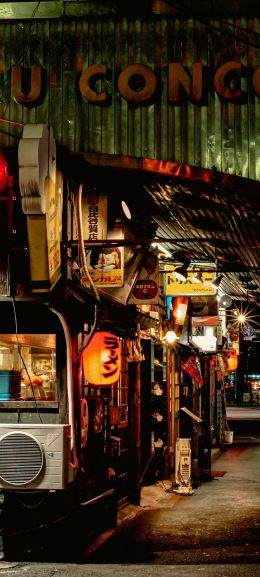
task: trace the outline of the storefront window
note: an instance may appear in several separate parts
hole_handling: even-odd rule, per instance
[[[56,385],[56,334],[0,334],[0,401],[16,400],[23,401],[31,400],[42,401],[57,400]]]

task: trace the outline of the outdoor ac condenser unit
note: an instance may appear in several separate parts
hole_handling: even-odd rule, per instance
[[[178,438],[176,442],[175,459],[175,481],[178,487],[174,492],[179,494],[186,495],[191,495],[193,492],[191,482],[191,450],[190,446],[191,440],[190,438]]]
[[[68,481],[68,473],[70,449],[70,426],[66,424],[0,424],[0,488],[7,490],[43,489],[45,490],[64,489]]]

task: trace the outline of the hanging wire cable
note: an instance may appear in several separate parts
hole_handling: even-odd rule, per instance
[[[82,270],[82,274],[87,276],[88,281],[91,288],[95,295],[96,299],[100,302],[100,296],[98,291],[90,275],[87,262],[85,249],[83,235],[82,212],[82,191],[83,187],[81,183],[77,191],[76,201],[76,215],[78,228],[79,250],[79,259],[80,267]],[[88,283],[85,282],[82,276],[81,281],[84,286],[88,286]]]
[[[43,422],[40,414],[38,408],[37,400],[34,393],[34,390],[31,378],[27,367],[22,354],[21,350],[21,346],[18,337],[18,327],[16,309],[15,304],[15,300],[13,296],[11,296],[11,300],[13,309],[15,326],[15,333],[18,353],[22,362],[23,366],[28,378],[30,385],[32,393],[33,400],[35,404],[37,414],[41,423],[43,424]],[[18,418],[18,423],[20,416],[20,412],[18,412],[19,417]]]
[[[94,293],[97,301],[94,308],[94,322],[92,326],[91,330],[88,336],[82,345],[79,351],[79,357],[83,350],[87,347],[95,331],[96,331],[99,319],[99,315],[101,311],[101,300],[100,295],[91,277],[88,267],[84,243],[83,233],[82,214],[82,194],[83,186],[81,183],[77,192],[75,204],[75,209],[77,226],[78,238],[79,239],[78,248],[79,264],[81,272],[81,276],[80,281],[82,285],[88,288],[90,287]],[[82,279],[85,274],[89,282],[89,284]]]

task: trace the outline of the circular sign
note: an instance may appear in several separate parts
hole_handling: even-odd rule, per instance
[[[242,332],[243,336],[252,337],[253,335],[253,331],[254,333],[253,329],[250,325],[246,325],[242,328]]]

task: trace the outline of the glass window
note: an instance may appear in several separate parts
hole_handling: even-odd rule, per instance
[[[33,400],[48,401],[57,399],[56,376],[56,334],[0,334],[0,401],[17,400]]]

